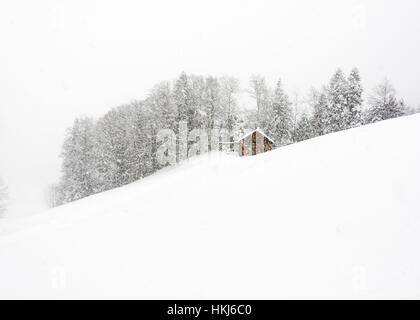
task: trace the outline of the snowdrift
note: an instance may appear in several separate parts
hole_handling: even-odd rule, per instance
[[[94,196],[36,215],[12,221],[0,221],[0,298],[110,298],[213,299],[342,298],[420,298],[420,115],[413,115],[325,136],[254,157],[242,158],[214,153],[192,159],[133,184]]]

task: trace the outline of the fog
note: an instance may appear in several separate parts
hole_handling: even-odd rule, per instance
[[[45,208],[43,195],[46,186],[57,181],[60,174],[60,149],[65,130],[77,116],[84,115],[99,117],[111,108],[135,99],[143,99],[151,87],[159,81],[173,79],[183,72],[205,75],[231,75],[239,78],[245,90],[251,73],[264,75],[272,84],[280,76],[289,95],[297,92],[303,96],[313,86],[318,87],[327,82],[334,71],[340,66],[347,72],[356,65],[361,72],[364,87],[368,91],[386,76],[409,105],[419,107],[420,41],[420,3],[415,0],[328,1],[324,0],[250,1],[192,1],[75,1],[37,1],[1,0],[0,8],[0,174],[9,186],[11,201],[8,218],[37,213]],[[242,99],[243,107],[252,108],[252,100]]]

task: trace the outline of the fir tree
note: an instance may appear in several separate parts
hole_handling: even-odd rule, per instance
[[[329,119],[328,110],[329,112],[327,94],[324,88],[324,92],[318,93],[314,93],[314,97],[313,114],[312,121],[313,134],[316,136],[320,136],[328,133],[328,129]]]
[[[327,133],[339,131],[347,128],[346,122],[347,118],[347,91],[348,85],[343,72],[341,69],[338,69],[331,79],[328,89],[328,120],[326,128]]]
[[[361,111],[363,100],[362,98],[363,90],[361,83],[361,80],[359,72],[357,68],[354,68],[351,72],[349,76],[347,81],[348,85],[347,96],[347,106],[346,123],[346,127],[349,128],[360,126],[362,124]]]
[[[149,124],[151,139],[150,151],[152,154],[152,166],[154,171],[163,168],[158,162],[156,156],[156,152],[159,146],[158,145],[156,139],[158,132],[163,129],[170,129],[174,131],[177,129],[175,120],[177,116],[176,109],[174,105],[171,89],[169,82],[165,82],[154,87],[149,96],[146,100],[142,109],[144,111],[137,115],[137,122],[143,123],[147,118],[151,119]],[[148,115],[144,114],[149,109]],[[139,114],[143,112],[143,116]],[[139,144],[138,140],[135,144]]]
[[[283,90],[281,80],[278,80],[271,103],[270,103],[268,109],[267,107],[265,111],[266,125],[262,128],[268,135],[274,139],[277,146],[287,145],[292,142],[292,111],[290,107],[291,104],[287,95]]]
[[[93,155],[94,145],[94,124],[92,119],[88,118],[77,118],[74,123],[72,128],[67,131],[65,140],[62,149],[61,157],[63,158],[62,169],[63,176],[62,176],[60,189],[62,193],[62,200],[64,203],[83,198],[94,193],[95,178],[94,177],[94,159]]]
[[[193,128],[197,125],[198,111],[194,103],[194,99],[192,87],[191,83],[188,77],[184,71],[176,81],[174,88],[173,97],[177,112],[176,122],[179,123],[182,121],[188,122],[187,123],[188,128]]]
[[[151,91],[148,97],[145,102],[147,106],[150,110],[153,115],[152,116],[157,128],[162,129],[170,129],[175,130],[175,123],[177,115],[176,108],[174,104],[170,82],[166,81],[159,84],[154,87]]]
[[[306,113],[303,113],[297,124],[297,127],[295,133],[294,141],[298,142],[306,140],[311,138],[314,136],[312,127],[311,122]]]

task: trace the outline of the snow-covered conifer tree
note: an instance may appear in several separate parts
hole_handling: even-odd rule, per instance
[[[127,133],[127,138],[130,142],[128,150],[126,152],[130,159],[129,166],[129,171],[132,172],[130,182],[147,176],[153,173],[157,170],[161,168],[157,163],[156,154],[157,147],[156,142],[156,135],[161,128],[155,114],[148,109],[146,104],[142,102],[136,102],[132,107],[131,111],[130,128]]]
[[[65,140],[62,149],[61,157],[63,158],[62,169],[63,174],[60,185],[60,189],[63,194],[61,197],[64,203],[83,198],[94,193],[95,184],[94,171],[94,159],[93,155],[94,145],[94,123],[92,119],[88,118],[77,118],[72,127],[67,131]]]
[[[303,113],[300,118],[297,124],[297,129],[296,127],[294,141],[298,142],[306,140],[311,138],[314,136],[313,132],[313,128],[310,120],[306,113]]]
[[[328,88],[328,120],[326,129],[327,133],[339,131],[347,128],[346,122],[348,106],[347,105],[347,98],[348,84],[343,72],[341,69],[338,69],[333,76],[330,81]]]
[[[96,166],[96,172],[98,183],[99,191],[102,191],[121,186],[134,181],[153,172],[153,164],[151,158],[151,146],[152,136],[151,129],[146,127],[148,123],[152,123],[148,113],[143,108],[143,103],[135,101],[128,105],[115,108],[109,112],[102,118],[98,122],[96,134],[97,138],[97,142],[95,150]]]
[[[187,122],[188,128],[194,128],[197,117],[198,110],[194,105],[194,100],[192,87],[191,82],[184,71],[176,81],[174,87],[173,95],[177,113],[176,123],[183,121]]]
[[[158,162],[156,158],[156,152],[159,147],[156,138],[159,131],[163,129],[170,129],[176,131],[177,127],[176,120],[177,114],[173,99],[170,83],[168,82],[162,82],[153,88],[145,102],[144,106],[139,113],[137,118],[137,122],[146,124],[143,122],[147,118],[144,109],[148,109],[150,122],[149,125],[151,138],[151,148],[153,167],[155,171],[163,167]],[[144,127],[144,125],[139,125],[140,127]]]
[[[313,106],[312,127],[314,136],[320,136],[326,134],[328,131],[329,116],[328,113],[329,109],[328,108],[328,101],[326,89],[324,89],[323,92],[313,92]]]
[[[176,108],[174,105],[171,86],[169,81],[165,81],[155,86],[151,91],[147,99],[146,98],[146,103],[150,109],[153,115],[153,120],[155,124],[158,129],[170,129],[174,130],[176,125],[175,126],[176,115],[177,117]]]
[[[359,72],[357,68],[354,68],[351,72],[347,80],[348,87],[347,94],[347,106],[346,123],[346,127],[349,128],[360,126],[362,123],[361,113],[361,109],[363,101],[362,95],[363,93],[363,89],[361,84],[361,80]]]
[[[265,110],[266,124],[263,128],[266,134],[267,134],[274,139],[277,146],[287,145],[292,142],[292,132],[293,128],[292,119],[292,111],[290,107],[291,103],[289,100],[288,95],[283,91],[281,80],[279,79],[276,86],[272,99],[269,105]]]

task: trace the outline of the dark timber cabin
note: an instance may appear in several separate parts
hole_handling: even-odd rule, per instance
[[[275,147],[274,141],[269,137],[262,132],[258,127],[256,130],[250,132],[244,136],[237,140],[237,142],[239,145],[239,156],[247,156],[254,155],[265,152],[270,151]]]

